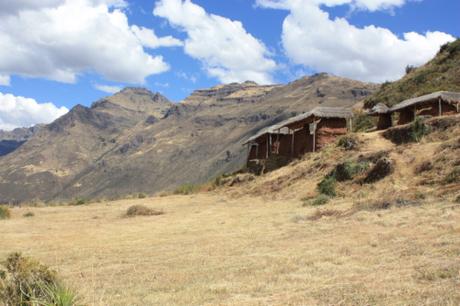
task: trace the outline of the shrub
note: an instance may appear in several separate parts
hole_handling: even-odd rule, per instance
[[[319,206],[327,204],[329,202],[330,198],[329,196],[322,194],[320,194],[310,202],[310,205],[313,206]]]
[[[345,181],[353,179],[356,175],[364,172],[369,168],[369,164],[366,162],[361,162],[345,161],[347,162],[337,165],[334,171],[334,175],[337,181]]]
[[[335,186],[336,188],[336,180],[334,176],[330,175],[328,175],[318,184],[317,188],[319,193],[325,195],[332,197],[335,197],[336,195]]]
[[[9,219],[11,217],[11,213],[9,208],[5,206],[0,206],[0,220],[5,219]]]
[[[32,212],[28,212],[24,214],[23,213],[23,217],[30,218],[30,217],[34,217],[36,215]]]
[[[175,189],[174,194],[179,195],[187,195],[195,193],[199,190],[199,186],[191,184],[185,184]]]
[[[405,69],[406,74],[408,74],[416,70],[416,67],[412,65],[407,65]]]
[[[75,198],[73,202],[70,204],[76,206],[85,205],[87,202],[87,200],[83,198]]]
[[[143,216],[153,216],[160,215],[164,214],[164,212],[155,210],[142,205],[136,205],[129,207],[126,213],[127,218],[128,217]]]
[[[143,193],[139,193],[138,196],[139,199],[143,199],[147,197],[147,195]]]
[[[343,148],[348,151],[350,150],[354,150],[358,148],[358,141],[356,137],[351,135],[340,137],[337,143],[337,146]]]
[[[411,136],[413,141],[415,142],[419,142],[425,135],[429,134],[429,127],[424,123],[422,118],[418,117],[417,117],[413,123],[411,125]]]
[[[373,119],[369,116],[363,113],[356,115],[353,121],[353,131],[356,132],[365,132],[375,127],[375,124]]]
[[[362,182],[367,183],[373,183],[378,181],[384,178],[389,175],[394,171],[394,167],[393,163],[390,159],[386,158],[381,158],[381,159],[377,161],[375,165],[369,172]]]
[[[71,290],[64,286],[57,277],[56,273],[45,266],[37,262],[23,256],[19,253],[12,253],[3,264],[5,271],[0,271],[0,300],[7,305],[18,305],[22,306],[33,305],[44,305],[67,306],[77,305],[78,300],[77,295]]]

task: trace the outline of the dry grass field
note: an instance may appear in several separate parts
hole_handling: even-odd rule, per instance
[[[0,221],[0,257],[4,258],[9,252],[18,251],[40,260],[58,271],[65,281],[79,292],[85,305],[460,305],[460,204],[444,201],[425,200],[421,205],[370,211],[358,211],[353,214],[325,217],[315,220],[309,219],[319,209],[312,207],[303,207],[299,200],[265,200],[259,197],[229,197],[219,192],[185,196],[174,196],[101,203],[72,207],[12,208],[12,219]],[[150,208],[164,211],[164,215],[132,218],[123,217],[129,206],[142,203]],[[347,211],[352,204],[340,198],[323,210]],[[24,218],[24,213],[32,211],[35,217]]]

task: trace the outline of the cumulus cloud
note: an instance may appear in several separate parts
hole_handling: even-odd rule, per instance
[[[136,36],[144,47],[151,48],[168,47],[181,46],[183,45],[181,41],[171,36],[158,37],[153,30],[143,27],[139,27],[135,25],[130,28]]]
[[[122,8],[126,6],[127,2],[120,0],[20,0],[16,1],[0,1],[0,46],[0,76],[20,75],[30,77],[40,77],[63,82],[71,83],[75,82],[79,74],[87,72],[95,72],[109,80],[130,83],[143,83],[147,76],[164,72],[170,68],[161,56],[153,56],[144,50],[144,45],[152,49],[152,44],[147,40],[152,38],[154,32],[144,28],[134,28],[130,26],[126,15]],[[157,40],[157,45],[165,45],[173,41],[171,37],[161,38],[154,36]],[[139,30],[147,39],[139,39]]]
[[[118,86],[114,86],[99,84],[93,84],[94,88],[100,91],[112,94],[114,94],[122,90],[122,88]]]
[[[225,83],[249,80],[264,84],[272,82],[271,72],[276,68],[276,63],[271,59],[269,53],[263,43],[246,31],[241,22],[208,13],[201,7],[188,0],[160,0],[155,3],[154,15],[165,18],[173,26],[187,33],[187,38],[184,43],[185,53],[192,57],[201,61],[207,73]]]
[[[262,0],[257,0],[257,4],[263,7],[289,10],[290,14],[286,18],[283,23],[282,44],[289,59],[296,64],[300,64],[314,69],[365,81],[379,82],[397,79],[404,75],[406,65],[418,66],[425,63],[435,55],[441,45],[456,38],[448,34],[435,31],[422,34],[412,32],[404,33],[402,39],[387,29],[371,25],[363,28],[359,28],[351,24],[344,18],[331,19],[328,13],[321,9],[321,5],[333,6],[344,4],[372,11],[391,8],[403,5],[405,0]]]
[[[58,108],[53,103],[39,103],[33,99],[17,96],[10,94],[4,94],[0,92],[0,130],[11,130],[18,127],[29,127],[41,123],[49,123],[68,112],[68,108],[62,107]]]

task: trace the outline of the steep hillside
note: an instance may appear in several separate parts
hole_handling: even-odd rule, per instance
[[[151,102],[153,106],[143,107],[145,100],[145,90],[141,90],[140,94],[129,89],[121,92],[112,97],[96,102],[89,108],[77,105],[66,114],[52,123],[41,128],[25,143],[15,151],[0,158],[0,202],[16,202],[51,199],[58,195],[70,180],[74,180],[83,171],[112,149],[117,146],[117,139],[126,129],[130,129],[141,120],[146,120],[151,117],[159,119],[158,115],[166,111],[165,107],[172,105],[163,98],[159,99],[157,95],[151,95]],[[130,100],[133,105],[140,100],[138,108],[129,108],[119,102],[122,98]]]
[[[390,83],[388,82],[383,84],[380,90],[365,101],[365,107],[370,108],[379,103],[383,103],[389,106],[395,105],[403,100],[438,91],[460,91],[460,38],[454,42],[442,46],[436,57],[425,65],[417,68],[409,69],[407,75],[400,80]]]
[[[8,154],[14,151],[18,148],[39,131],[42,126],[37,124],[36,126],[28,128],[18,128],[11,131],[6,131],[0,130],[0,156]]]
[[[435,202],[441,200],[460,201],[460,115],[428,119],[425,124],[430,132],[418,142],[409,141],[401,143],[400,139],[411,139],[403,135],[409,135],[414,128],[412,124],[392,128],[386,131],[367,133],[358,133],[347,137],[354,140],[353,149],[341,147],[340,142],[332,144],[323,151],[306,154],[303,158],[275,171],[250,180],[246,173],[220,180],[223,186],[220,190],[234,197],[261,196],[271,200],[290,199],[303,200],[306,206],[316,206],[326,209],[336,209],[336,215],[354,213],[360,210],[377,210],[408,205],[420,205],[426,202]],[[354,207],[339,207],[342,202],[355,203]],[[317,199],[322,197],[327,196],[323,203]]]
[[[34,199],[48,200],[66,200],[78,197],[90,198],[115,197],[141,192],[150,194],[165,189],[173,189],[180,185],[202,183],[225,172],[238,170],[245,163],[246,149],[241,145],[247,137],[266,126],[319,105],[334,106],[352,106],[375,90],[376,86],[324,74],[320,74],[280,86],[259,86],[251,82],[218,86],[210,89],[197,91],[182,103],[172,105],[159,96],[140,89],[127,89],[113,96],[94,103],[91,108],[76,107],[63,117],[49,125],[15,152],[0,159],[0,201],[26,201]]]

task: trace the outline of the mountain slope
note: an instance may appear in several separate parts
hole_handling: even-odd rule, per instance
[[[251,82],[218,86],[207,90],[196,91],[182,103],[173,105],[159,96],[143,90],[127,89],[113,96],[94,103],[90,109],[78,105],[66,115],[49,125],[15,152],[0,159],[0,201],[27,201],[35,198],[43,200],[66,200],[78,197],[92,198],[103,197],[117,197],[138,192],[151,193],[166,189],[172,189],[183,184],[195,184],[204,182],[223,173],[238,170],[244,165],[247,149],[241,145],[247,137],[264,127],[319,105],[332,106],[351,106],[375,90],[377,86],[323,74],[310,76],[286,85],[259,86]]]
[[[145,120],[151,116],[157,115],[164,111],[166,106],[172,104],[162,98],[157,107],[133,109],[122,106],[113,97],[94,103],[91,108],[77,105],[66,114],[50,124],[43,127],[24,144],[14,152],[0,158],[0,202],[18,202],[34,200],[48,200],[53,198],[61,192],[63,187],[87,167],[95,162],[98,158],[117,145],[116,139],[123,131],[132,127],[141,119]],[[130,93],[122,92],[113,96],[117,98],[121,96],[131,97],[135,102],[136,98]],[[152,98],[152,105],[158,102]]]
[[[383,103],[389,106],[392,106],[404,100],[438,91],[460,91],[460,38],[452,43],[442,46],[435,58],[423,66],[413,69],[409,69],[409,73],[400,80],[390,83],[388,82],[383,84],[380,90],[365,101],[365,107],[370,108],[379,103]]]
[[[0,157],[4,155],[8,154],[14,151],[22,145],[36,133],[37,133],[42,126],[37,124],[36,126],[28,128],[18,128],[11,131],[4,131],[0,130]]]

